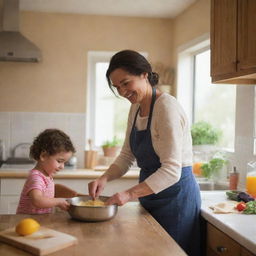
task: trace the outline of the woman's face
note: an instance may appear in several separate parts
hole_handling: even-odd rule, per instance
[[[137,103],[141,103],[144,98],[147,94],[149,87],[151,88],[151,86],[149,83],[147,78],[148,74],[146,73],[142,74],[139,76],[133,75],[126,71],[120,68],[118,68],[113,71],[110,75],[110,79],[112,83],[112,86],[117,90],[119,95],[129,100],[132,104]]]

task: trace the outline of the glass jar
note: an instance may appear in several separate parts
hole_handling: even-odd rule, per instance
[[[247,170],[246,183],[246,187],[247,193],[256,198],[256,162],[252,161],[247,164]]]

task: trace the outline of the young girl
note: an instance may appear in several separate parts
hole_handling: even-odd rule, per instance
[[[58,207],[64,210],[68,210],[69,204],[64,198],[77,196],[76,192],[62,185],[58,184],[55,185],[53,179],[53,175],[64,168],[64,163],[75,153],[75,149],[69,137],[62,131],[55,129],[47,129],[36,137],[30,149],[30,157],[37,161],[36,166],[31,170],[25,183],[21,194],[19,204],[17,209],[17,213],[24,214],[38,214],[51,213],[54,207]]]

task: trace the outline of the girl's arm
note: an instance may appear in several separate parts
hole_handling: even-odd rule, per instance
[[[32,203],[35,207],[40,208],[49,208],[57,206],[63,210],[67,210],[69,206],[69,204],[65,199],[61,198],[50,198],[44,197],[41,191],[37,189],[32,189],[28,194],[32,201]]]

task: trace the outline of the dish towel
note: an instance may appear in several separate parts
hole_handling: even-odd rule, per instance
[[[214,213],[219,214],[226,213],[224,214],[229,213],[239,213],[239,212],[236,208],[236,207],[238,203],[237,201],[233,201],[229,200],[231,201],[222,202],[215,205],[208,207],[212,209]]]

